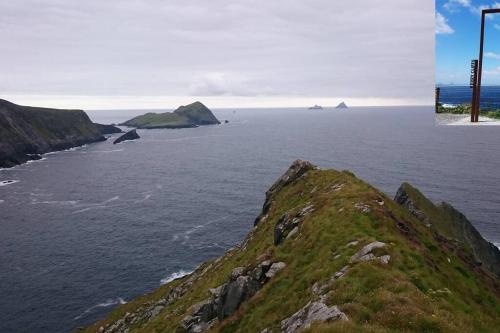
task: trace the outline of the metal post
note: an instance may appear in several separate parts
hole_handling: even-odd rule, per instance
[[[474,118],[473,122],[478,122],[479,113],[480,105],[480,100],[481,84],[483,55],[484,35],[484,30],[485,16],[486,14],[484,9],[482,12],[481,24],[480,47],[479,59],[478,72],[478,77],[477,81],[476,94],[475,98],[476,98],[474,113]]]
[[[438,113],[438,109],[440,97],[440,87],[436,87],[435,94],[435,113]]]
[[[476,92],[475,101],[474,118],[474,122],[478,122],[480,106],[481,81],[482,77],[483,50],[484,40],[484,32],[485,18],[486,14],[500,13],[500,8],[495,9],[486,9],[482,10],[481,28],[480,45],[479,61],[478,70],[478,74]]]

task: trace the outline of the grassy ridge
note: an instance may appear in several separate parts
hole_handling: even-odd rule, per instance
[[[351,173],[332,170],[310,170],[306,174],[272,194],[270,207],[247,237],[243,245],[229,251],[222,257],[203,265],[190,275],[161,287],[153,293],[141,297],[115,309],[107,318],[87,328],[85,332],[94,332],[100,329],[107,330],[128,312],[140,312],[167,295],[172,290],[189,280],[191,284],[187,292],[167,305],[157,316],[129,325],[130,332],[185,332],[179,322],[190,313],[192,305],[210,297],[209,289],[224,284],[234,267],[254,266],[264,259],[286,262],[286,267],[260,289],[256,295],[246,302],[230,317],[213,325],[209,332],[260,332],[266,328],[273,332],[280,332],[280,322],[294,313],[310,301],[319,299],[312,289],[316,282],[325,283],[344,266],[351,266],[346,274],[327,287],[325,301],[329,305],[337,305],[348,317],[350,321],[316,322],[306,332],[496,332],[500,321],[500,308],[498,282],[489,273],[470,265],[470,250],[465,246],[449,247],[435,229],[427,226],[402,207],[371,186],[358,179]],[[274,245],[275,223],[286,213],[294,214],[312,204],[315,210],[305,217],[297,234],[278,245]],[[391,256],[390,262],[385,265],[377,261],[371,261],[352,264],[350,259],[362,246],[374,241],[384,242],[386,247],[378,250],[377,255],[387,254]]]
[[[185,128],[196,127],[202,125],[218,124],[220,123],[208,108],[200,102],[197,102],[180,107],[173,112],[157,113],[148,113],[133,118],[119,125],[146,129],[163,128]]]

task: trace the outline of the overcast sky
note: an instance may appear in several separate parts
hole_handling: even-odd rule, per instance
[[[354,105],[379,104],[432,104],[434,79],[434,0],[210,0],[191,1],[139,0],[108,1],[96,0],[18,0],[0,2],[0,97],[20,103],[84,108],[159,107],[171,108],[194,99],[209,100],[213,107],[230,106],[294,106],[312,103],[335,104],[343,100]]]

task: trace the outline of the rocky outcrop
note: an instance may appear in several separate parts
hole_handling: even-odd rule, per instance
[[[274,194],[280,191],[281,189],[295,181],[311,170],[317,169],[317,167],[308,161],[299,160],[295,160],[289,168],[270,188],[266,193],[266,196],[262,211],[258,218],[255,220],[254,225],[257,225],[262,218],[267,214],[272,202]]]
[[[390,259],[390,255],[384,255],[377,257],[373,252],[374,250],[383,248],[387,245],[385,243],[377,241],[374,242],[370,243],[365,246],[354,255],[350,258],[350,262],[353,263],[368,261],[374,260],[378,260],[386,265]]]
[[[214,324],[232,315],[239,307],[244,302],[254,296],[263,285],[275,276],[277,272],[283,269],[286,265],[282,262],[271,263],[270,261],[264,261],[254,268],[250,269],[243,267],[238,267],[233,270],[228,281],[216,288],[210,289],[211,298],[207,299],[192,306],[190,315],[186,316],[182,321],[182,326],[188,333],[197,333],[206,331]]]
[[[474,226],[464,215],[449,204],[444,202],[436,206],[419,191],[407,183],[403,183],[399,188],[395,197],[394,201],[406,208],[408,211],[420,221],[436,230],[439,236],[445,236],[452,239],[455,239],[469,247],[476,261],[489,271],[500,277],[500,250],[493,244],[484,239]]]
[[[347,105],[343,102],[339,103],[336,107],[338,109],[344,109],[348,108]]]
[[[135,129],[134,129],[127,132],[118,138],[113,142],[113,144],[117,144],[124,141],[127,141],[139,139],[140,137],[137,133]]]
[[[308,204],[297,213],[296,214],[288,213],[282,215],[278,221],[275,226],[274,233],[274,244],[279,245],[285,239],[292,236],[297,233],[299,229],[299,225],[303,222],[303,218],[307,215],[314,210],[314,205],[308,203]]]
[[[11,167],[35,159],[39,159],[41,154],[70,148],[86,144],[105,140],[98,128],[92,123],[86,113],[81,110],[67,110],[22,106],[0,99],[0,168]]]
[[[122,133],[123,131],[119,128],[113,125],[109,125],[94,123],[94,124],[100,132],[102,135],[106,135],[118,133]]]
[[[322,300],[314,302],[310,302],[290,317],[281,322],[281,331],[284,333],[291,333],[300,332],[301,330],[308,329],[314,322],[325,322],[339,320],[348,320],[346,314],[339,310],[338,306],[327,306]]]

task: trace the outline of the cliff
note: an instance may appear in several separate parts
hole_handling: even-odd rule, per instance
[[[305,161],[297,161],[267,191],[264,206],[251,231],[242,243],[215,260],[203,264],[194,272],[117,308],[106,318],[85,329],[86,332],[306,332],[496,332],[500,323],[500,289],[498,277],[477,262],[469,244],[443,235],[437,225],[455,223],[455,214],[442,213],[450,218],[445,222],[438,216],[426,217],[424,209],[402,202],[396,202],[347,171],[322,170]]]
[[[191,104],[177,108],[174,112],[156,113],[147,113],[143,115],[135,117],[127,121],[120,124],[120,125],[134,127],[142,129],[167,128],[189,128],[204,125],[220,124],[220,122],[207,107],[200,102],[196,102]]]
[[[34,159],[40,158],[39,155],[47,152],[66,149],[85,144],[105,140],[98,128],[92,123],[86,113],[81,110],[70,110],[43,108],[22,106],[0,99],[0,167],[10,167]]]

